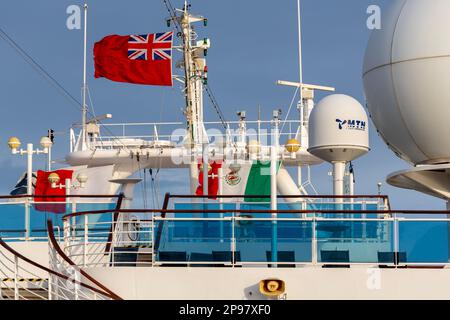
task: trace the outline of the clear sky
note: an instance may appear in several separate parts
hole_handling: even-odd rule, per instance
[[[236,120],[236,110],[247,110],[248,117],[256,119],[258,106],[262,106],[262,118],[269,119],[274,108],[282,108],[286,113],[294,90],[290,88],[275,86],[275,80],[298,80],[296,0],[271,1],[243,0],[214,1],[192,0],[192,11],[210,18],[208,28],[199,27],[200,38],[211,37],[212,47],[208,54],[209,83],[227,119]],[[25,168],[25,159],[10,155],[6,142],[11,134],[20,137],[23,143],[32,142],[38,144],[40,136],[45,135],[48,128],[54,128],[57,132],[55,150],[55,159],[62,159],[68,150],[68,130],[72,123],[79,121],[80,112],[74,105],[20,57],[13,49],[0,39],[0,99],[1,107],[0,128],[0,168],[2,175],[0,193],[7,194]],[[351,95],[364,104],[361,74],[363,56],[370,31],[366,28],[367,8],[370,4],[382,5],[388,0],[302,0],[304,77],[305,82],[335,86],[338,92]],[[0,14],[0,26],[73,95],[80,99],[82,75],[82,30],[67,30],[66,25],[66,8],[71,4],[83,5],[81,0],[16,0],[2,3]],[[153,87],[116,83],[103,79],[94,80],[92,58],[90,54],[88,66],[88,81],[96,114],[113,113],[113,122],[184,121],[180,109],[184,105],[178,84],[172,88]],[[166,31],[165,19],[168,15],[162,0],[89,0],[89,54],[95,42],[109,34],[139,34]],[[407,164],[393,154],[377,135],[371,123],[371,153],[355,161],[357,194],[376,194],[378,181],[384,182],[386,175],[394,171],[407,168]],[[389,194],[394,208],[425,209],[444,209],[444,202],[415,192],[398,189],[383,183],[383,193]],[[160,173],[160,192],[188,193],[187,171],[177,173],[166,171]],[[331,168],[328,163],[312,168],[313,183],[321,194],[331,194],[332,182],[327,173]],[[218,120],[210,104],[205,103],[206,120]],[[38,167],[44,165],[41,157],[34,163]],[[174,5],[180,6],[182,1],[172,0]],[[141,186],[135,191],[139,196],[143,191]],[[293,111],[291,119],[298,115]]]

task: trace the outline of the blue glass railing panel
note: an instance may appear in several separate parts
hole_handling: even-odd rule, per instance
[[[62,235],[63,228],[62,217],[66,214],[72,212],[72,207],[70,204],[60,203],[53,203],[51,204],[47,203],[30,205],[30,236],[33,237],[44,238],[48,236],[47,229],[47,220],[51,219],[57,234],[59,229]]]
[[[398,222],[399,234],[399,242],[400,262],[413,263],[449,263],[449,221],[400,221]]]
[[[310,262],[312,257],[311,251],[312,245],[311,239],[312,233],[312,221],[300,221],[296,220],[290,221],[283,220],[279,221],[275,224],[268,220],[238,220],[235,225],[236,252],[239,252],[242,262],[272,262],[272,252],[278,251],[278,262]]]
[[[230,221],[218,221],[212,220],[208,221],[194,220],[164,220],[164,223],[156,223],[154,232],[156,236],[160,231],[161,233],[158,250],[155,257],[156,261],[176,262],[179,261],[190,261],[190,259],[197,261],[204,259],[206,261],[212,261],[214,252],[230,252],[231,248],[231,239],[232,233]]]
[[[316,221],[317,253],[318,261],[324,263],[331,263],[335,262],[343,263],[347,262],[352,263],[392,263],[395,261],[386,261],[386,257],[394,250],[393,221],[364,221]]]
[[[0,205],[0,237],[7,239],[8,238],[19,238],[25,236],[25,205],[22,203],[17,204],[17,203],[5,203]]]
[[[236,203],[174,203],[174,209],[181,211],[177,213],[177,217],[190,218],[219,218],[228,217],[232,215],[232,213],[218,213],[213,210],[235,210],[237,206]],[[183,210],[207,210],[211,212],[205,213],[183,213]],[[170,217],[174,215],[170,213],[166,216]]]
[[[271,210],[270,204],[264,203],[243,203],[239,206],[241,210],[252,210],[267,211]],[[299,203],[279,203],[277,206],[278,210],[282,211],[285,210],[302,210],[302,205]],[[249,217],[256,218],[270,218],[272,217],[271,213],[266,213],[243,213],[239,214]],[[277,216],[279,218],[301,218],[301,214],[283,213],[278,213]]]
[[[110,210],[114,209],[116,206],[116,202],[111,202],[113,203],[77,203],[76,206],[76,211],[79,212],[91,211]],[[89,223],[106,222],[111,222],[112,220],[113,214],[109,213],[105,213],[107,214],[101,214],[89,215],[88,221]],[[84,217],[77,217],[76,219],[77,223],[80,223],[80,221],[84,222]]]
[[[63,227],[63,223],[62,219],[64,215],[74,212],[73,204],[43,202],[41,203],[33,203],[29,205],[29,236],[32,238],[46,239],[47,235],[47,219],[52,220],[56,232],[62,234]],[[0,236],[7,238],[25,238],[25,203],[4,203],[0,205]],[[76,203],[76,211],[88,211],[110,209],[115,208],[116,203]],[[90,215],[88,219],[90,223],[95,223],[100,221],[111,222],[111,214],[104,215]],[[76,218],[76,223],[80,223],[82,218]]]

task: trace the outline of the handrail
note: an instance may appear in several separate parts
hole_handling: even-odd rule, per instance
[[[53,224],[50,218],[49,220],[48,218],[47,223],[49,239],[52,245],[57,252],[68,264],[72,266],[76,266],[76,264],[68,257],[67,256],[60,247],[56,240],[53,230]],[[123,300],[123,299],[105,286],[88,274],[88,273],[81,269],[79,269],[80,272],[83,276],[96,285],[106,292],[108,297],[112,298],[114,300]]]
[[[110,232],[108,236],[108,241],[105,248],[105,254],[108,254],[110,250],[111,246],[112,239],[113,233],[115,229],[116,223],[119,216],[119,212],[118,211],[114,211],[113,222],[112,226],[111,224]],[[116,206],[115,210],[120,210],[122,205],[123,197],[124,199],[124,194],[122,193],[120,193]]]
[[[10,199],[31,198],[37,198],[35,197],[42,198],[117,198],[121,195],[68,195],[38,195],[35,194],[31,195],[0,195],[0,199]]]
[[[332,199],[381,199],[387,202],[387,207],[390,208],[390,200],[388,195],[277,195],[277,199]],[[213,196],[207,195],[169,195],[170,198],[207,199],[211,199],[213,200],[218,199],[241,198],[253,199],[266,198],[268,199],[272,196],[268,195],[217,195]]]
[[[450,215],[450,210],[357,210],[359,211],[351,210],[290,210],[254,210],[232,209],[218,209],[204,210],[184,209],[180,210],[170,209],[121,209],[119,210],[112,209],[108,210],[102,210],[84,211],[68,214],[62,217],[66,219],[73,217],[88,215],[102,214],[115,212],[124,213],[159,213],[163,214],[170,213],[240,213],[270,214],[272,213],[279,214],[277,213],[298,214],[347,214],[353,215],[362,214],[419,214],[430,215],[445,214]]]
[[[83,283],[75,279],[71,279],[71,278],[65,275],[61,274],[42,265],[24,256],[12,248],[5,242],[4,242],[2,238],[0,236],[0,245],[14,256],[28,263],[37,268],[45,271],[56,276],[80,285],[86,288],[102,295],[104,295],[110,298],[115,299],[111,295],[96,288],[89,285]]]
[[[335,199],[351,199],[366,198],[371,199],[375,198],[382,199],[386,199],[389,197],[386,195],[277,195],[277,198],[282,199],[287,198],[285,199],[300,198],[323,198],[328,199],[326,198]],[[170,198],[225,198],[269,198],[272,196],[265,194],[267,195],[213,195],[215,196],[209,195],[173,195],[169,194]]]

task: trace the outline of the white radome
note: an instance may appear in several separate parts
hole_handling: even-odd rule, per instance
[[[371,117],[381,136],[393,151],[401,158],[414,164],[433,164],[450,162],[450,0],[395,0],[382,12],[382,21],[381,30],[373,30],[366,52],[363,70],[363,76],[366,99]]]
[[[308,151],[319,158],[328,162],[342,162],[351,161],[365,154],[369,151],[369,131],[367,115],[363,106],[355,99],[349,96],[341,94],[334,94],[326,97],[319,102],[312,110],[309,120],[309,147]]]

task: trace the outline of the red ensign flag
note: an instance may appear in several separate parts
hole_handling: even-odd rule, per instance
[[[219,187],[218,173],[218,169],[222,167],[222,165],[223,164],[214,162],[210,164],[210,167],[212,168],[208,168],[208,195],[213,197],[217,196]],[[204,181],[203,172],[203,164],[201,163],[202,164],[198,164],[199,172],[199,185],[196,190],[196,195],[203,195],[203,179]]]
[[[64,213],[66,210],[66,206],[64,202],[66,202],[66,197],[63,196],[67,193],[66,192],[65,188],[51,188],[51,184],[48,180],[48,176],[52,173],[57,173],[60,178],[60,183],[65,183],[65,179],[72,179],[73,170],[65,170],[63,169],[49,172],[39,170],[37,171],[37,175],[35,191],[35,210],[42,211],[58,213]],[[44,197],[46,196],[62,196],[60,197]],[[39,203],[41,202],[52,202],[50,203]],[[61,203],[53,203],[55,202],[63,202]]]
[[[172,86],[172,50],[173,32],[124,36],[114,35],[107,36],[95,44],[94,49],[95,78],[104,77],[112,81],[140,84],[168,86]]]

